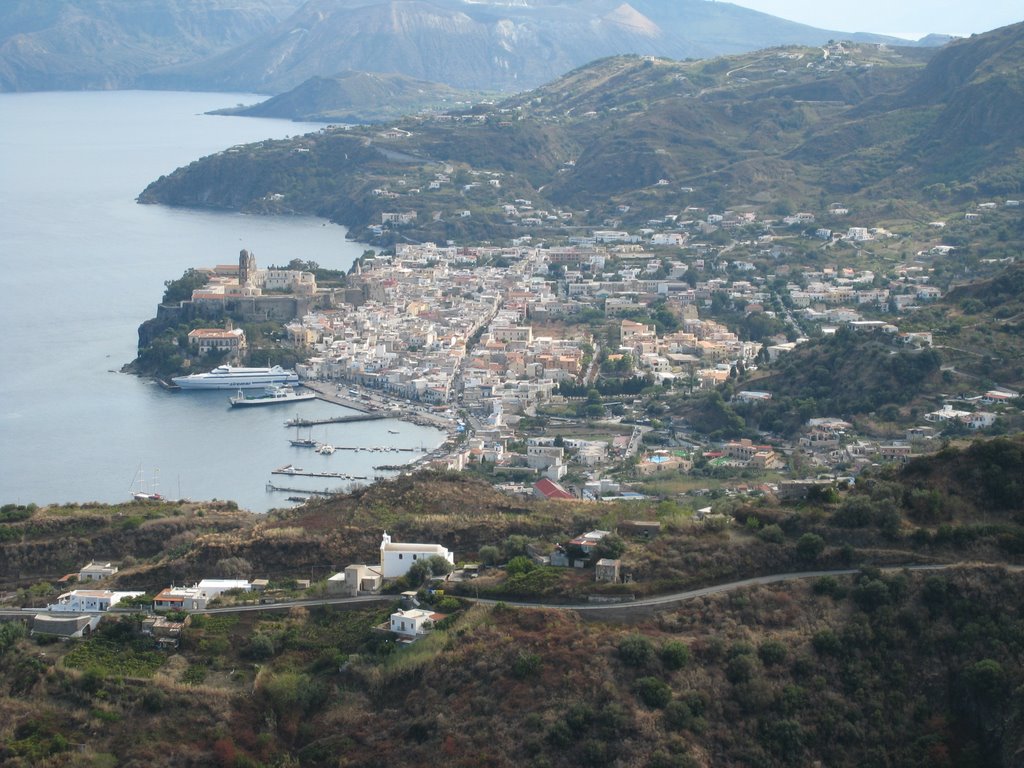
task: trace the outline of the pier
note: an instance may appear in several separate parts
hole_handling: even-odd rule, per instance
[[[319,425],[347,423],[366,421],[379,420],[390,418],[389,415],[378,413],[364,413],[359,414],[319,419],[308,419],[294,418],[285,422],[285,427],[308,427]]]
[[[334,445],[333,448],[337,451],[370,452],[379,453],[417,452],[415,451],[425,452],[425,448],[407,447],[388,447],[384,446],[378,447],[358,447],[340,446]]]
[[[347,480],[367,480],[367,476],[358,476],[337,472],[322,472],[308,471],[288,464],[271,471],[271,474],[293,476],[324,478]]]
[[[328,497],[335,494],[328,490],[319,491],[315,490],[277,486],[269,482],[265,485],[268,492],[282,492],[303,493],[318,496]]]

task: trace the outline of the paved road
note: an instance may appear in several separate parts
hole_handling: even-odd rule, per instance
[[[583,612],[643,610],[648,611],[652,608],[666,607],[701,597],[742,589],[747,587],[829,576],[849,575],[859,573],[859,568],[797,572],[755,577],[723,584],[625,602],[552,605],[540,605],[533,603],[481,599],[477,601],[484,604],[495,604],[500,601],[507,605],[522,607],[546,607]],[[884,571],[913,570],[940,570],[954,567],[959,564],[915,565],[885,568]]]
[[[649,612],[653,609],[665,608],[697,598],[755,586],[830,576],[849,575],[859,573],[859,568],[806,571],[761,576],[690,590],[624,602],[604,603],[577,603],[559,604],[479,598],[460,596],[464,599],[486,605],[502,604],[515,607],[527,607],[577,611],[584,614],[607,612]],[[288,610],[296,607],[335,606],[344,607],[379,602],[390,602],[399,598],[395,595],[371,595],[352,598],[326,598],[207,609],[196,613],[214,614]],[[883,567],[884,572],[911,571],[934,571],[962,567],[1004,567],[1008,572],[1019,573],[1024,571],[1024,566],[994,563],[959,562],[946,564],[914,564]],[[46,612],[40,609],[0,609],[0,616],[19,617]],[[114,609],[113,613],[129,613]]]

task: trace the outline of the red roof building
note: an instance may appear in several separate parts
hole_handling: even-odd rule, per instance
[[[546,478],[543,478],[534,484],[535,493],[539,496],[546,499],[567,500],[571,500],[575,498],[572,494],[567,491],[558,483]]]

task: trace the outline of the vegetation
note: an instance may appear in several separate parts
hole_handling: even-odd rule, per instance
[[[502,173],[502,191],[508,198],[525,197],[546,208],[589,209],[588,223],[597,225],[627,205],[626,227],[693,205],[721,209],[744,205],[770,207],[783,215],[840,195],[864,214],[882,217],[937,209],[953,211],[980,196],[1012,195],[1021,189],[1019,104],[999,95],[1019,89],[1019,70],[1013,58],[1022,27],[1014,25],[950,45],[938,52],[843,43],[842,47],[781,49],[707,61],[676,62],[625,56],[594,61],[543,87],[483,109],[481,119],[396,121],[402,139],[384,139],[375,130],[330,131],[285,142],[267,142],[230,154],[214,155],[158,180],[143,192],[142,200],[249,210],[283,209],[329,216],[369,238],[368,227],[392,201],[369,196],[370,190],[415,177],[420,189],[432,178],[438,162],[450,163],[459,175],[475,171]],[[402,207],[418,210],[418,224],[400,232],[389,231],[380,237],[384,245],[401,238],[466,241],[515,236],[490,190],[467,196],[455,184],[427,195],[403,195]],[[779,329],[763,316],[750,320],[744,333],[754,340]],[[472,217],[435,221],[430,212],[440,207],[472,209]],[[969,115],[986,113],[985,126],[975,126]],[[270,195],[282,195],[279,203],[267,203]]]

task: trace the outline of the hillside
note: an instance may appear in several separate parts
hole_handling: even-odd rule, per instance
[[[993,278],[953,287],[936,308],[931,308],[912,319],[914,326],[919,327],[929,324],[936,329],[935,342],[947,364],[965,379],[961,387],[966,388],[976,381],[997,381],[1016,386],[1024,383],[1024,363],[1019,348],[1024,322],[1024,264],[1017,263],[1009,266]],[[1019,221],[1016,233],[1007,235],[1007,239],[1024,238],[1024,221]]]
[[[503,563],[532,542],[551,542],[583,529],[644,517],[663,522],[654,538],[624,536],[622,558],[632,583],[597,586],[590,569],[538,567],[513,575],[512,561],[470,582],[444,584],[445,595],[420,593],[423,604],[450,617],[411,647],[400,647],[377,628],[398,602],[193,616],[175,648],[156,651],[134,617],[109,617],[89,639],[61,643],[26,636],[16,623],[0,623],[0,760],[13,767],[41,765],[423,765],[442,757],[450,765],[722,766],[1011,765],[1024,743],[1022,594],[1019,561],[1024,552],[1020,479],[1024,474],[1024,445],[1019,438],[978,442],[916,460],[903,469],[862,474],[853,490],[831,489],[816,501],[783,506],[768,498],[722,500],[717,509],[744,523],[723,531],[694,524],[673,502],[555,503],[509,497],[465,476],[425,474],[384,483],[265,518],[236,512],[228,505],[135,504],[41,509],[6,504],[0,512],[0,562],[14,567],[3,574],[21,601],[39,602],[55,594],[54,576],[87,551],[121,561],[117,586],[155,590],[203,575],[271,575],[276,595],[297,596],[285,586],[335,563],[374,558],[381,525],[403,540],[429,538],[456,547],[459,561],[485,549]],[[452,595],[569,599],[724,583],[752,575],[852,566],[852,573],[730,589],[661,608],[588,612],[473,604]],[[936,562],[972,563],[939,570],[879,569],[879,564]]]
[[[140,198],[147,202],[267,210],[265,194],[288,190],[288,209],[326,215],[359,231],[374,221],[385,206],[417,209],[420,222],[431,222],[438,205],[473,206],[475,216],[495,213],[498,198],[404,194],[401,201],[373,200],[366,193],[401,178],[425,186],[443,164],[502,174],[518,195],[554,208],[589,209],[590,220],[597,223],[627,205],[626,227],[692,204],[717,209],[746,204],[789,210],[841,195],[866,216],[899,213],[923,220],[982,196],[1007,194],[1024,186],[1024,163],[1008,148],[1021,145],[1020,121],[989,145],[965,142],[961,151],[948,142],[940,152],[921,155],[920,145],[957,122],[981,113],[1001,124],[1014,122],[1020,99],[989,99],[990,88],[1012,96],[1023,71],[1018,52],[1024,23],[955,43],[932,56],[923,50],[839,43],[827,49],[787,48],[697,62],[618,57],[593,62],[544,87],[500,103],[437,119],[406,120],[396,125],[406,132],[395,137],[353,131],[296,139],[291,145],[276,143],[202,161],[150,185]],[[408,234],[427,239],[454,239],[465,234],[441,223]],[[939,184],[930,184],[938,158],[958,158]],[[335,150],[343,142],[359,147],[360,159]],[[958,78],[937,76],[964,57]],[[303,164],[285,155],[292,147],[304,150]],[[489,231],[488,237],[504,233],[499,215]],[[927,91],[928,104],[906,106]]]
[[[515,91],[540,85],[596,57],[627,53],[686,58],[736,53],[782,44],[819,44],[845,34],[798,24],[731,5],[692,0],[643,0],[631,4],[608,0],[547,0],[530,4],[466,3],[455,0],[360,0],[310,0],[291,17],[259,37],[226,53],[147,78],[143,84],[159,87],[195,87],[280,93],[310,78],[350,70],[394,73],[462,88]],[[895,42],[890,38],[866,35],[860,39]]]
[[[0,91],[111,89],[137,87],[139,74],[213,55],[248,41],[286,18],[301,4],[301,0],[132,0],[65,0],[41,3],[35,0],[8,0],[0,5]]]
[[[331,122],[344,123],[377,122],[396,119],[404,115],[429,110],[437,111],[451,109],[456,102],[469,99],[469,94],[457,91],[446,86],[400,75],[365,72],[346,72],[330,77],[314,77],[294,89],[252,106],[217,110],[213,114],[279,118],[308,122]]]
[[[690,768],[718,766],[1010,765],[1021,746],[1023,713],[1015,691],[1023,681],[1018,615],[1022,611],[1020,575],[976,568],[929,574],[863,572],[860,576],[746,590],[699,600],[628,625],[584,622],[571,613],[512,608],[472,609],[409,649],[396,649],[370,630],[389,610],[342,612],[323,610],[197,620],[185,631],[180,649],[167,655],[152,651],[125,625],[113,625],[86,642],[42,645],[15,636],[0,646],[0,732],[7,766],[81,764],[211,765],[420,766],[442,760],[448,766],[664,766]]]
[[[905,408],[921,404],[920,398],[937,392],[945,382],[941,373],[942,356],[932,349],[912,350],[899,349],[891,336],[880,331],[870,333],[842,329],[834,335],[799,346],[773,366],[768,376],[756,379],[753,386],[773,393],[773,399],[761,416],[760,428],[789,434],[804,425],[808,413],[825,414],[845,419],[854,419],[882,408]]]

